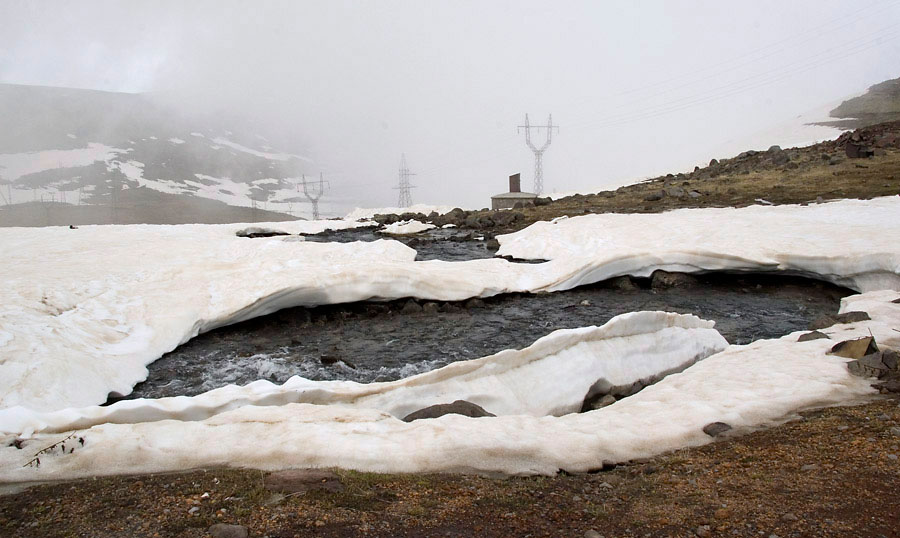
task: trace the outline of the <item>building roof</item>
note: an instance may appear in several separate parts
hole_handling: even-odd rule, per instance
[[[515,198],[522,199],[528,199],[535,198],[539,195],[533,193],[521,192],[509,192],[501,194],[495,195],[490,198],[495,199],[511,199]]]

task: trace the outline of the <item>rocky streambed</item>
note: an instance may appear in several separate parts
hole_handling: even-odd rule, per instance
[[[655,279],[623,279],[556,293],[510,294],[455,303],[403,300],[382,303],[366,302],[308,308],[292,308],[200,335],[150,365],[148,380],[137,385],[129,398],[193,395],[229,384],[243,384],[263,378],[280,384],[295,374],[316,380],[388,381],[427,371],[455,361],[473,359],[511,348],[524,348],[553,330],[603,324],[615,315],[639,310],[659,310],[693,314],[716,321],[718,331],[731,343],[742,344],[807,328],[815,320],[837,312],[840,299],[851,291],[816,281],[786,276],[713,274],[681,278],[659,273]]]

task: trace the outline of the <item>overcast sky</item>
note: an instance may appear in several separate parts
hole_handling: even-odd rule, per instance
[[[239,110],[297,136],[331,181],[331,197],[359,205],[395,205],[399,154],[405,153],[414,177],[413,201],[478,207],[489,205],[488,196],[506,190],[506,175],[522,171],[524,188],[531,187],[534,159],[516,128],[529,112],[533,124],[545,123],[550,112],[560,128],[544,158],[546,192],[602,188],[657,173],[682,170],[745,148],[741,144],[791,143],[777,138],[778,127],[900,73],[900,1],[737,1],[627,2],[509,1],[229,2],[221,1],[35,2],[0,0],[0,82],[78,87],[131,92],[162,92],[177,96],[186,107]]]

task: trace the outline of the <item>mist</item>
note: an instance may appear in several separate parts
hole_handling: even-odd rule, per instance
[[[310,174],[324,173],[331,186],[324,199],[340,207],[397,205],[397,168],[404,153],[414,176],[413,202],[485,207],[491,195],[506,190],[506,175],[522,172],[524,189],[530,189],[535,159],[517,128],[528,112],[532,124],[545,124],[549,113],[560,127],[544,157],[544,193],[610,188],[660,173],[683,171],[712,158],[732,155],[754,144],[796,144],[812,140],[792,140],[777,130],[805,113],[819,114],[878,81],[897,76],[900,47],[900,2],[892,1],[694,2],[443,2],[28,2],[6,1],[0,6],[0,82],[95,89],[145,94],[183,114],[240,117],[289,150],[311,157]]]

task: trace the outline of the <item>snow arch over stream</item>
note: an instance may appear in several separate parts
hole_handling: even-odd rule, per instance
[[[811,276],[863,291],[900,288],[900,197],[865,201],[852,200],[815,205],[682,210],[656,215],[595,215],[540,223],[500,239],[500,255],[551,260],[541,264],[514,264],[502,259],[415,262],[415,251],[395,241],[337,244],[305,242],[283,237],[249,240],[234,236],[245,225],[111,226],[0,230],[5,257],[0,270],[5,286],[0,293],[0,431],[18,434],[45,427],[50,431],[90,425],[91,446],[36,473],[62,477],[95,473],[185,468],[198,465],[232,464],[268,468],[299,465],[339,465],[358,469],[406,471],[470,469],[521,473],[588,469],[602,459],[618,460],[703,441],[696,423],[723,419],[742,427],[777,419],[798,408],[846,401],[870,391],[866,382],[848,376],[842,359],[822,358],[825,342],[797,344],[784,339],[730,347],[611,407],[580,415],[536,416],[513,406],[505,417],[467,420],[456,416],[406,425],[394,417],[411,391],[398,391],[373,407],[357,406],[339,398],[328,406],[306,400],[241,400],[263,385],[252,384],[225,397],[212,412],[190,416],[201,400],[172,398],[170,402],[132,401],[151,415],[109,424],[89,406],[105,401],[109,392],[127,393],[146,376],[146,365],[200,332],[293,306],[411,297],[447,301],[502,293],[562,290],[624,274],[645,276],[657,269],[688,271],[778,271]],[[877,305],[882,318],[849,327],[847,334],[873,329],[877,338],[896,341],[897,308],[879,306],[897,297],[896,292],[860,296]],[[679,327],[693,335],[672,348],[686,351],[679,361],[716,347],[708,326]],[[35,470],[14,470],[22,452],[3,447],[0,465],[7,480],[23,480]],[[276,224],[290,234],[357,224],[330,221]],[[642,331],[655,334],[647,349],[665,353],[659,336],[667,329],[645,325]],[[557,366],[563,370],[590,354],[576,343],[569,359]],[[498,369],[503,353],[484,359],[483,368]],[[551,404],[541,414],[556,414],[567,405]],[[147,457],[129,465],[131,448]],[[476,382],[460,383],[477,400]],[[626,318],[640,326],[651,313]],[[425,403],[425,390],[408,405]],[[330,394],[319,385],[309,394]],[[355,390],[378,391],[371,384]],[[614,438],[599,432],[616,431]]]

